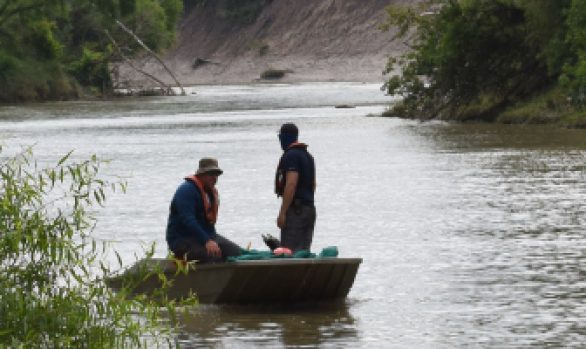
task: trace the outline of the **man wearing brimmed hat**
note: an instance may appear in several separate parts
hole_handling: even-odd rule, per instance
[[[314,158],[307,150],[308,145],[298,142],[298,127],[292,123],[285,123],[280,127],[279,138],[281,147],[284,152],[278,164],[275,181],[275,193],[283,199],[277,220],[277,224],[281,231],[281,246],[286,247],[295,252],[301,250],[310,250],[316,218],[316,210],[314,204],[314,195],[316,184],[315,167]]]
[[[240,247],[217,233],[215,227],[218,213],[219,201],[218,191],[215,187],[218,177],[224,172],[219,168],[217,159],[209,158],[202,158],[199,162],[199,166],[195,174],[187,177],[183,183],[178,187],[171,202],[166,234],[166,238],[169,248],[177,258],[188,260],[197,260],[201,262],[216,262],[223,261],[230,256],[237,256],[241,254]]]

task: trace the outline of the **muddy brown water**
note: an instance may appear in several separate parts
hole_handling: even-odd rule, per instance
[[[18,151],[22,146],[35,144],[34,151],[40,162],[51,162],[75,148],[74,157],[81,159],[94,154],[112,161],[104,167],[104,173],[128,179],[128,193],[110,196],[104,209],[99,210],[95,238],[110,242],[129,265],[149,243],[156,242],[157,256],[165,256],[164,232],[169,201],[182,177],[194,171],[198,157],[216,156],[225,172],[218,184],[222,202],[217,230],[240,244],[263,249],[261,233],[278,234],[275,221],[279,202],[272,192],[272,180],[280,152],[277,137],[278,128],[285,120],[297,123],[317,162],[317,222],[313,250],[335,245],[343,256],[364,258],[353,288],[344,304],[264,307],[200,306],[183,319],[184,331],[176,337],[182,347],[254,348],[258,347],[349,348],[494,348],[581,347],[586,340],[586,231],[586,191],[585,178],[586,132],[537,126],[467,125],[366,117],[381,112],[390,99],[381,93],[378,85],[326,83],[292,85],[202,86],[191,89],[198,94],[181,97],[130,98],[106,102],[64,102],[0,108],[0,139],[6,154]],[[333,108],[346,103],[356,108]]]

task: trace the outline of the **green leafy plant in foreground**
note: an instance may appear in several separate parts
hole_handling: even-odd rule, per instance
[[[21,153],[4,159],[0,164],[0,347],[105,348],[156,346],[174,346],[172,317],[178,304],[165,298],[165,290],[161,288],[155,298],[140,296],[129,298],[131,284],[115,293],[106,286],[104,279],[110,272],[109,267],[102,261],[107,247],[89,236],[96,223],[89,209],[94,205],[103,205],[107,191],[125,190],[124,182],[108,180],[98,175],[101,162],[94,156],[85,161],[74,162],[69,159],[71,152],[62,158],[56,165],[42,168],[33,160],[32,151],[28,149]]]

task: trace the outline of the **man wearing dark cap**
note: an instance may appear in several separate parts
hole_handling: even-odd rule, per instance
[[[227,257],[241,255],[240,247],[217,233],[215,227],[218,213],[219,201],[218,193],[215,186],[219,177],[223,172],[218,166],[217,160],[212,158],[202,158],[199,162],[199,166],[195,175],[188,176],[176,191],[171,203],[166,233],[166,238],[169,248],[177,258],[188,260],[197,260],[204,263],[225,261]]]
[[[284,152],[278,164],[275,181],[275,193],[283,199],[277,220],[277,225],[281,230],[281,246],[286,247],[295,252],[301,250],[310,250],[316,218],[316,210],[314,204],[314,194],[316,185],[315,166],[313,157],[307,150],[307,145],[298,141],[298,127],[292,123],[286,123],[281,126],[279,134],[280,145]]]

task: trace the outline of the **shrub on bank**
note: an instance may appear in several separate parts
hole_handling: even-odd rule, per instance
[[[581,128],[586,129],[586,111],[576,111],[563,115],[561,119],[561,124],[568,127],[575,128]]]
[[[497,122],[512,124],[541,124],[556,123],[560,121],[562,116],[567,113],[572,109],[571,105],[567,102],[567,98],[559,88],[554,88],[528,100],[510,107],[498,116]]]
[[[29,60],[20,60],[7,53],[0,51],[0,103],[11,103],[28,101],[59,100],[70,99],[79,97],[80,93],[77,83],[66,74],[62,70],[58,64],[54,62],[41,62]]]

